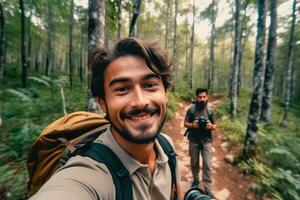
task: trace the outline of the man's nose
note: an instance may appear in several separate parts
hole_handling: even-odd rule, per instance
[[[146,107],[149,103],[149,98],[148,100],[147,96],[140,86],[138,86],[134,88],[133,96],[130,103],[132,107],[141,108],[142,108]]]

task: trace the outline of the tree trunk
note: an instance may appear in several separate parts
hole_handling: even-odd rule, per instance
[[[194,47],[195,43],[194,39],[195,25],[195,0],[193,2],[193,18],[192,25],[191,42],[190,54],[189,73],[189,88],[192,89],[193,87],[193,63]]]
[[[253,89],[251,101],[249,111],[247,125],[245,141],[244,148],[244,153],[246,159],[255,152],[254,146],[256,142],[257,134],[257,128],[258,130],[257,124],[259,120],[259,115],[261,95],[262,84],[263,72],[264,57],[265,35],[266,11],[265,0],[258,0],[258,11],[257,32],[256,41],[255,58],[255,62],[253,76]]]
[[[240,4],[239,0],[235,0],[236,9],[235,14],[235,30],[234,45],[234,49],[233,62],[231,79],[231,83],[230,90],[231,88],[230,95],[230,113],[232,117],[236,117],[237,105],[237,96],[238,96],[237,92],[238,86],[238,81],[239,63],[240,55],[239,57],[240,51],[240,41],[241,43],[240,36],[241,32],[240,17]]]
[[[48,76],[49,76],[50,72],[52,49],[52,26],[51,22],[52,14],[49,4],[48,0],[46,4],[45,2],[45,6],[47,11],[47,49],[46,56],[45,71],[45,75]]]
[[[27,87],[28,71],[27,60],[26,53],[26,49],[25,32],[25,17],[24,4],[23,0],[19,0],[19,4],[21,12],[21,53],[22,71],[22,87]]]
[[[130,37],[134,37],[135,35],[135,26],[138,16],[140,12],[141,0],[134,0],[133,11],[133,16],[130,23],[129,35]]]
[[[79,69],[79,75],[81,83],[83,82],[83,54],[84,40],[84,36],[83,31],[84,33],[84,29],[82,26],[81,35],[81,39],[80,50],[80,54]]]
[[[166,28],[165,33],[165,47],[166,51],[168,47],[168,42],[169,28],[168,30],[169,24],[169,16],[170,4],[170,0],[167,0],[167,7],[165,21],[165,30]]]
[[[185,73],[186,71],[185,77],[186,75],[185,80],[187,84],[187,87],[189,87],[189,32],[188,15],[188,11],[186,12],[185,27],[185,32],[186,30],[185,39],[185,44],[186,42],[185,51]]]
[[[41,55],[40,48],[41,44],[39,40],[37,46],[35,53],[35,71],[39,71],[40,60],[42,59],[40,59]]]
[[[288,118],[288,112],[290,105],[291,101],[292,85],[292,73],[294,52],[295,42],[295,30],[296,12],[296,0],[293,1],[292,21],[290,36],[289,42],[288,55],[288,62],[287,66],[288,66],[285,77],[285,103],[284,112],[283,121],[286,121]]]
[[[0,4],[0,86],[3,82],[3,78],[4,66],[4,19],[5,21],[4,16],[2,5],[1,1]]]
[[[213,88],[214,76],[214,50],[216,34],[216,29],[215,24],[216,20],[217,8],[217,4],[216,0],[213,0],[212,3],[211,20],[210,18],[211,24],[211,31],[210,48],[210,59],[209,64],[208,81],[208,89],[209,89]]]
[[[249,2],[249,0],[246,0],[243,5],[242,10],[244,10],[244,14],[241,15],[243,16],[240,16],[241,29],[239,37],[240,37],[239,40],[240,45],[239,52],[239,57],[238,72],[238,76],[237,93],[238,98],[240,95],[240,90],[242,82],[242,72],[241,74],[242,68],[242,62],[243,50],[246,43],[246,41],[245,40],[243,45],[242,43],[243,39],[243,34],[247,29],[247,24],[245,20],[246,19],[246,15],[247,9]],[[248,31],[248,33],[246,37],[247,38],[249,34],[252,31]]]
[[[173,71],[174,79],[174,87],[177,83],[178,78],[178,74],[177,57],[177,21],[178,5],[178,0],[175,0],[175,5],[174,3],[175,9],[174,17],[173,34],[173,60],[172,58],[173,63],[173,67],[174,73]]]
[[[3,81],[4,63],[4,19],[5,21],[4,16],[2,5],[2,2],[0,2],[0,88],[2,88]],[[2,125],[2,109],[0,105],[0,128]],[[2,99],[1,97],[2,93],[0,93],[0,99]]]
[[[121,37],[122,27],[122,0],[117,0],[118,12],[118,17],[117,15],[118,19],[118,39],[122,38]]]
[[[28,23],[28,34],[27,32],[28,38],[28,44],[27,55],[28,53],[27,59],[27,63],[28,69],[30,69],[31,63],[31,42],[32,44],[31,39],[31,26],[32,10],[32,1],[28,2],[30,3],[30,11]]]
[[[265,72],[264,85],[263,89],[262,106],[261,114],[260,119],[265,122],[270,122],[271,120],[271,107],[272,103],[273,81],[273,76],[275,68],[275,60],[276,52],[275,54],[276,46],[276,40],[277,18],[277,0],[273,0],[271,1],[270,2],[270,18],[271,20],[269,28],[269,34],[267,52],[267,56]]]
[[[73,83],[73,71],[74,67],[73,58],[73,25],[74,21],[73,17],[74,9],[74,2],[75,1],[71,0],[70,10],[69,27],[69,75],[70,89],[72,89]]]
[[[104,47],[105,37],[105,0],[89,0],[88,14],[89,18],[88,29],[88,57],[92,54],[93,50],[97,48]],[[99,113],[100,111],[98,104],[92,96],[90,88],[91,76],[91,74],[90,63],[88,63],[89,68],[88,73],[88,111],[93,112]]]

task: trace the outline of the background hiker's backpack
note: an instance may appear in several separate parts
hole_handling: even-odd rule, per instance
[[[28,157],[27,166],[29,175],[28,192],[28,196],[31,196],[37,192],[40,188],[52,175],[59,167],[64,165],[71,156],[78,155],[87,156],[97,161],[106,165],[112,176],[116,191],[116,200],[128,199],[132,199],[132,185],[128,170],[125,167],[116,155],[109,148],[102,144],[93,142],[97,137],[107,129],[109,123],[102,115],[86,112],[76,112],[65,116],[52,123],[46,128],[43,131],[33,145]],[[176,175],[176,155],[173,148],[166,138],[160,134],[159,134],[157,138],[163,149],[169,159],[168,163],[171,171],[172,179],[172,194],[176,200],[177,196]]]

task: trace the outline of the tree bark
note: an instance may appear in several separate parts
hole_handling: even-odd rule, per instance
[[[73,58],[73,30],[74,16],[74,2],[75,1],[71,0],[70,10],[69,27],[69,77],[70,89],[72,89],[73,83],[73,71],[74,67]]]
[[[172,58],[173,63],[173,67],[174,73],[173,71],[174,79],[174,86],[176,85],[178,78],[177,60],[177,21],[178,5],[178,0],[175,0],[175,5],[174,3],[175,9],[174,17],[173,34],[173,60]]]
[[[257,131],[258,129],[257,124],[259,120],[259,115],[261,95],[262,83],[263,73],[264,55],[265,37],[266,5],[265,7],[266,0],[258,0],[258,13],[257,30],[256,43],[255,56],[255,60],[253,76],[253,89],[251,101],[249,111],[247,125],[245,141],[244,146],[244,155],[246,159],[255,152],[254,146],[256,142],[257,136]]]
[[[49,4],[48,0],[45,4],[45,5],[47,12],[47,49],[46,56],[45,71],[45,75],[48,76],[49,76],[50,72],[51,61],[52,49],[52,22],[51,24],[52,13]]]
[[[104,47],[105,37],[105,0],[89,0],[88,15],[89,19],[88,28],[88,58],[96,48]],[[98,104],[92,96],[90,88],[91,76],[91,74],[90,63],[88,63],[89,68],[88,73],[88,111],[93,112],[99,113],[100,111]]]
[[[296,0],[294,0],[293,3],[292,20],[290,36],[289,42],[288,55],[288,62],[287,66],[288,66],[285,77],[285,103],[284,112],[283,121],[286,121],[288,118],[288,112],[290,105],[291,101],[292,85],[292,73],[294,52],[295,42],[295,30],[296,12]]]
[[[240,39],[241,30],[240,19],[240,2],[239,0],[235,0],[236,9],[235,14],[235,30],[234,45],[234,49],[233,62],[231,79],[231,83],[230,90],[231,88],[230,95],[230,113],[232,117],[236,117],[237,107],[237,100],[238,92],[237,94],[238,84],[238,79],[239,67],[240,61],[239,63],[240,55],[239,57],[241,45],[240,44],[241,40]]]
[[[166,51],[168,47],[168,42],[169,28],[168,30],[169,24],[169,16],[170,4],[170,0],[167,0],[167,7],[165,21],[165,30],[166,28],[165,33],[165,47]]]
[[[117,0],[118,12],[118,39],[122,38],[121,37],[122,29],[122,0]]]
[[[26,50],[25,30],[25,17],[24,4],[23,0],[19,0],[19,4],[21,12],[21,53],[22,71],[22,87],[27,87],[28,71],[27,61]]]
[[[79,69],[79,77],[82,84],[83,81],[83,54],[84,40],[84,36],[83,31],[84,33],[84,29],[82,26],[81,33],[81,39],[80,50],[80,54]]]
[[[35,71],[39,71],[40,59],[41,55],[40,48],[41,44],[39,40],[38,42],[35,53]]]
[[[31,37],[31,26],[32,10],[32,0],[28,3],[30,3],[30,11],[28,23],[28,34],[27,32],[28,40],[28,47],[27,52],[28,56],[27,57],[27,65],[29,70],[31,66],[31,42],[32,44]]]
[[[277,18],[277,0],[274,0],[270,1],[270,20],[271,20],[269,28],[269,34],[267,52],[267,56],[265,72],[264,83],[263,92],[262,103],[262,107],[260,119],[265,122],[270,122],[271,120],[271,107],[272,103],[273,83],[273,76],[275,68],[276,44],[276,40]]]
[[[135,28],[136,22],[140,12],[141,0],[134,0],[133,11],[133,16],[130,23],[129,35],[130,37],[134,37],[135,35]]]
[[[217,8],[217,4],[216,0],[212,0],[212,4],[211,17],[210,22],[211,20],[211,31],[210,48],[210,59],[209,64],[208,81],[208,89],[210,89],[213,87],[214,81],[214,50],[216,34],[216,29],[215,24],[216,20]]]
[[[4,66],[4,19],[5,21],[4,16],[2,5],[1,1],[0,4],[0,86],[3,82],[3,78]]]
[[[193,15],[192,28],[191,41],[190,45],[191,45],[190,53],[189,74],[189,88],[192,89],[193,87],[193,63],[194,47],[195,43],[194,39],[195,25],[195,0],[193,2]]]
[[[4,64],[4,19],[5,21],[4,16],[2,5],[2,2],[0,2],[0,88],[2,89],[3,80]],[[2,125],[2,109],[0,105],[0,128]],[[0,100],[1,98],[2,92],[1,94],[0,92]]]

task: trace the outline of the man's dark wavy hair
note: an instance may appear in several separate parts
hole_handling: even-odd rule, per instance
[[[199,96],[197,95],[203,92],[205,92],[207,96],[208,93],[208,89],[204,88],[197,88],[195,92],[196,96]]]
[[[99,96],[104,99],[105,95],[104,90],[104,73],[109,64],[120,57],[129,55],[134,56],[138,56],[144,58],[147,65],[150,70],[161,77],[165,90],[167,90],[172,85],[171,66],[166,51],[161,48],[158,42],[147,42],[136,38],[128,37],[115,41],[110,47],[106,49],[102,48],[96,49],[89,58],[89,65],[92,71],[91,82],[91,91],[93,96],[95,97]]]

